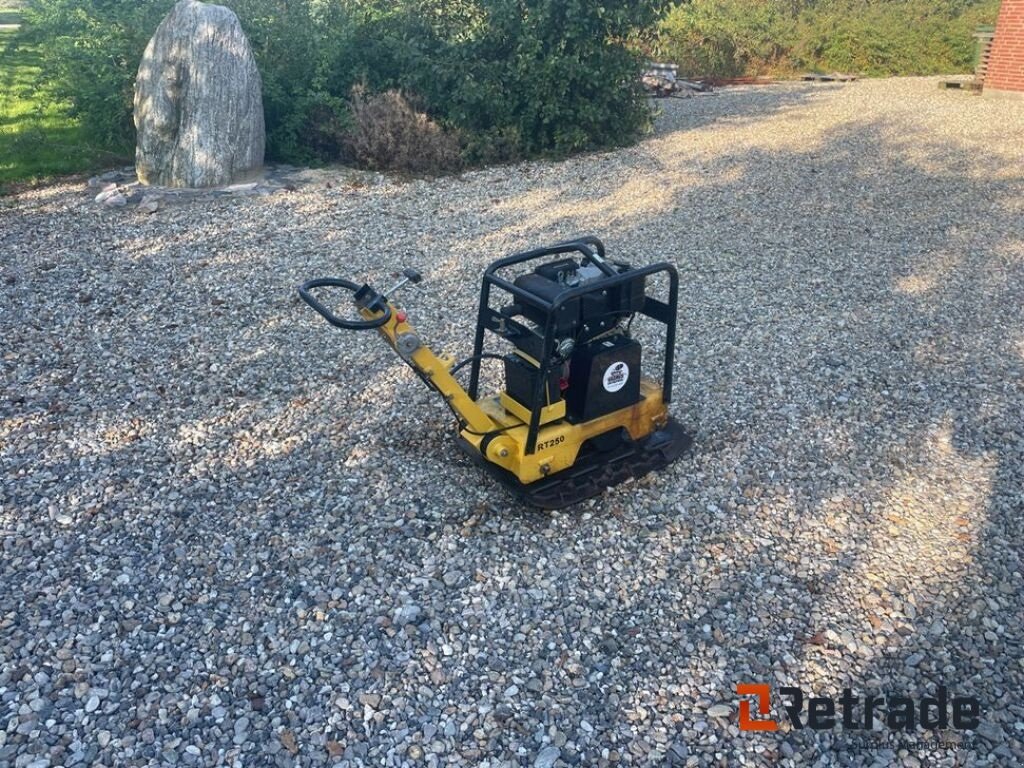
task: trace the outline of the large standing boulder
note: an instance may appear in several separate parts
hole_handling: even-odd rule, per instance
[[[136,165],[139,178],[143,183],[179,187],[204,187],[224,185],[253,174],[264,162],[265,133],[260,77],[252,52],[236,15],[226,7],[189,0],[180,0],[159,26],[146,49],[138,71],[135,89],[134,118],[137,131]]]

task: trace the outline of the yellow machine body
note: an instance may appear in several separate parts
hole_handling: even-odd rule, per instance
[[[454,359],[439,356],[423,343],[404,313],[389,302],[390,319],[377,329],[399,356],[406,360],[427,382],[441,394],[466,425],[460,436],[489,462],[508,471],[524,484],[533,483],[573,466],[585,442],[613,430],[624,429],[635,442],[641,440],[667,424],[669,416],[660,385],[645,379],[641,381],[641,400],[634,405],[582,423],[571,423],[564,419],[565,405],[563,401],[544,408],[534,454],[526,453],[529,410],[503,392],[474,401],[451,373]],[[361,314],[368,320],[373,320],[385,313],[362,309]]]
[[[462,437],[484,455],[487,460],[511,472],[524,484],[531,483],[573,466],[581,448],[586,441],[616,429],[625,429],[633,440],[639,441],[667,423],[668,411],[662,400],[660,385],[643,379],[641,385],[642,400],[636,404],[582,423],[574,424],[564,420],[554,421],[543,425],[538,434],[536,451],[531,456],[525,453],[528,426],[524,420],[505,409],[499,396],[486,399],[478,404],[501,427],[507,428],[487,443],[486,451],[481,451],[483,436],[463,430]]]

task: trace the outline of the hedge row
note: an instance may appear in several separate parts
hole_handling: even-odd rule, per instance
[[[971,70],[974,56],[973,30],[979,24],[995,22],[1000,0],[693,0],[672,7],[661,21],[653,48],[659,57],[676,62],[686,75],[729,77],[756,74],[774,74],[809,70],[838,71],[868,75],[920,75],[957,73]]]

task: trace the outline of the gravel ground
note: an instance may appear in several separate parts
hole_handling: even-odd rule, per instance
[[[1024,104],[940,91],[932,79],[734,89],[716,96],[664,101],[655,137],[627,150],[410,183],[338,173],[302,190],[262,198],[197,200],[148,214],[96,205],[84,183],[71,182],[0,199],[2,386],[0,393],[0,765],[325,765],[1010,765],[1024,762],[1022,519],[1024,512]],[[375,278],[411,264],[426,272],[423,291],[404,294],[414,320],[437,349],[468,351],[480,273],[493,257],[584,232],[603,236],[611,253],[636,262],[671,259],[683,274],[674,412],[696,434],[696,450],[667,470],[554,516],[518,508],[454,449],[449,414],[375,336],[334,332],[295,298],[295,284],[321,274]],[[940,684],[982,702],[981,727],[941,734],[951,745],[919,745],[888,730],[739,732],[735,684],[800,685],[807,694],[930,694]]]

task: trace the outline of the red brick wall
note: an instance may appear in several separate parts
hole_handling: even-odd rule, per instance
[[[1007,91],[1024,91],[1024,0],[1002,0],[991,51],[988,70],[984,82],[984,89]]]

